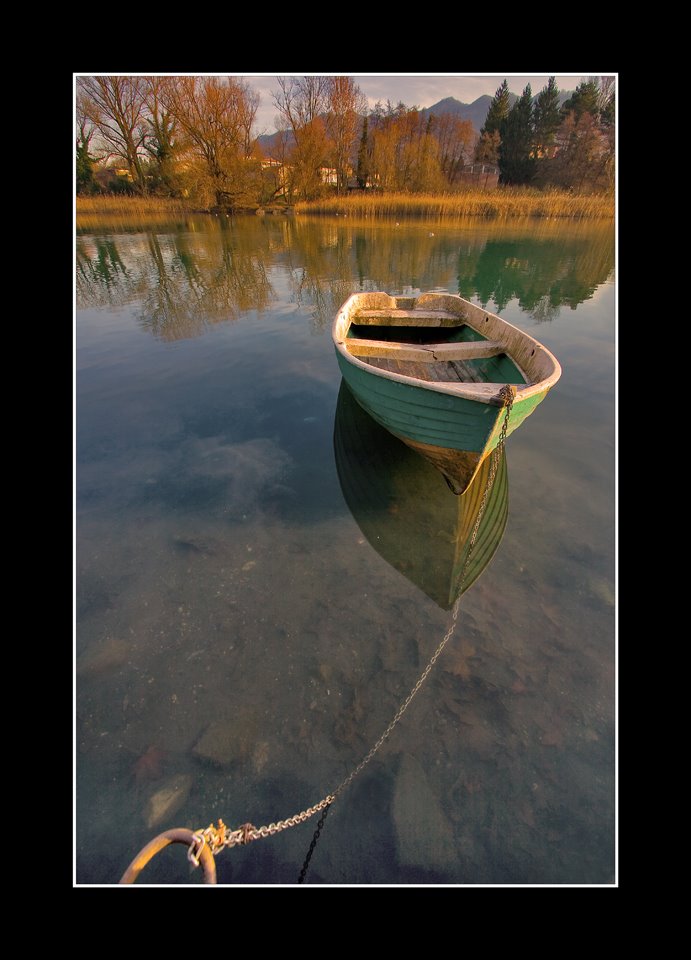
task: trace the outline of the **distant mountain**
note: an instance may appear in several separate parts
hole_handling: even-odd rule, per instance
[[[421,114],[426,118],[433,114],[439,116],[446,114],[457,116],[462,120],[470,120],[476,133],[479,133],[483,125],[493,97],[488,95],[482,95],[470,104],[463,103],[452,97],[446,97],[433,105],[420,110]],[[559,102],[560,106],[572,95],[573,91],[559,91]],[[517,94],[509,93],[511,107],[518,98]]]
[[[257,141],[265,157],[274,157],[276,153],[276,149],[280,134],[276,132],[277,133],[260,135],[257,139]],[[294,141],[291,131],[288,142],[292,146]]]
[[[471,120],[474,129],[478,134],[484,122],[493,97],[488,95],[482,95],[470,104],[463,103],[452,97],[447,97],[429,107],[422,108],[420,112],[426,119],[431,115],[439,116],[449,114],[456,116],[462,120]],[[514,94],[510,94],[511,105],[519,98]]]

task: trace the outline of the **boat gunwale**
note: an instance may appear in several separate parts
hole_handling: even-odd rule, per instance
[[[492,405],[503,405],[503,400],[498,396],[503,383],[486,382],[423,381],[416,377],[389,371],[368,363],[351,354],[347,348],[346,334],[354,319],[353,314],[365,297],[373,297],[373,293],[353,293],[340,308],[332,325],[332,335],[335,347],[347,362],[371,375],[436,392]],[[463,305],[479,311],[499,324],[502,332],[512,332],[541,352],[535,361],[546,361],[551,370],[546,377],[523,384],[514,384],[518,401],[545,393],[559,380],[562,372],[560,364],[548,348],[517,326],[455,294],[439,293],[422,294],[427,304],[433,302],[434,297],[445,298],[449,297]],[[507,344],[506,353],[528,382],[534,379],[523,365],[518,363]],[[484,335],[466,317],[458,317],[476,332]],[[502,341],[507,339],[493,331],[491,339]],[[395,296],[383,294],[395,301]],[[408,300],[417,298],[399,297]]]

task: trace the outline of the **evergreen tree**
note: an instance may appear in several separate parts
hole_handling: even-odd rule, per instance
[[[95,158],[89,152],[89,146],[93,131],[87,132],[84,123],[80,127],[80,134],[76,142],[76,190],[77,194],[90,193],[94,191],[95,185],[93,166]]]
[[[480,131],[481,135],[488,134],[499,131],[501,123],[507,118],[509,112],[510,102],[510,97],[507,80],[505,78],[501,85],[497,89],[489,107],[485,122]]]
[[[615,114],[616,116],[615,103],[616,94],[615,87],[615,77],[600,77],[600,97],[599,101],[600,115],[600,121],[603,128],[613,128],[615,123]]]
[[[175,120],[170,116],[160,116],[155,112],[148,120],[152,132],[144,147],[150,158],[149,162],[148,173],[153,190],[172,195],[176,194],[174,167],[175,149],[174,145],[175,129]]]
[[[561,115],[559,105],[559,94],[554,77],[550,77],[548,83],[539,94],[535,100],[533,111],[535,154],[536,158],[552,156],[556,132],[561,124]]]
[[[561,112],[563,118],[570,112],[574,112],[577,122],[585,111],[596,118],[599,118],[600,88],[597,78],[590,78],[586,81],[583,81],[579,84],[571,97],[563,104]]]
[[[474,158],[476,162],[498,164],[499,133],[501,124],[505,121],[509,113],[510,97],[507,80],[505,79],[497,89],[491,102],[476,146]]]
[[[529,83],[500,126],[499,167],[500,173],[499,182],[503,184],[522,185],[530,183],[535,175],[535,168],[532,93]]]

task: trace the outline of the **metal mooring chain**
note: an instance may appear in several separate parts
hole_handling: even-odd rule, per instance
[[[212,823],[205,830],[184,831],[185,837],[172,837],[173,831],[162,834],[149,843],[132,862],[119,883],[132,883],[145,864],[166,844],[172,842],[189,842],[187,857],[196,868],[203,861],[206,883],[216,883],[214,858],[221,850],[271,836],[288,828],[304,822],[318,812],[325,811],[321,817],[298,881],[303,882],[315,846],[330,806],[371,760],[392,732],[426,679],[454,632],[460,606],[461,592],[490,491],[493,485],[506,438],[510,416],[516,391],[514,387],[507,384],[499,392],[506,412],[497,443],[492,452],[487,482],[470,539],[467,555],[458,580],[459,593],[453,605],[451,624],[417,681],[382,734],[366,755],[333,792],[311,807],[289,818],[258,828],[249,823],[230,831],[220,818],[216,827]]]
[[[315,848],[323,827],[331,805],[325,806],[325,808],[317,824],[317,826],[297,882],[299,884],[303,883]]]

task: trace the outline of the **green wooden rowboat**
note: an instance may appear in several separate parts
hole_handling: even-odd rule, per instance
[[[378,423],[436,465],[456,494],[463,494],[498,441],[504,419],[502,389],[506,383],[515,386],[515,395],[507,430],[507,437],[529,416],[561,376],[561,366],[549,350],[514,325],[458,296],[440,293],[424,293],[416,298],[391,296],[382,292],[353,294],[338,311],[332,331],[340,371],[358,402]]]

